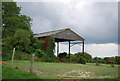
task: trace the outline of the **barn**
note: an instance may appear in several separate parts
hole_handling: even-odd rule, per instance
[[[49,46],[48,43],[49,39],[48,41],[47,37],[52,36],[55,38],[55,42],[57,42],[57,57],[59,53],[59,43],[62,42],[68,42],[69,46],[68,49],[69,47],[68,53],[69,51],[69,59],[70,57],[70,47],[76,44],[82,44],[82,53],[84,56],[84,43],[85,39],[73,31],[69,28],[64,29],[58,30],[46,32],[34,35],[34,37],[38,38],[40,40],[44,40],[46,48]],[[78,41],[76,42],[71,42],[73,41]]]

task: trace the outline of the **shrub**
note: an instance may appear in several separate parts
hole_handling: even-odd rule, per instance
[[[86,61],[84,57],[82,55],[81,57],[80,55],[79,60],[78,62],[82,64],[86,64]]]
[[[67,58],[59,58],[59,62],[64,62],[65,63],[69,62],[69,58],[65,57]]]
[[[60,58],[63,58],[67,56],[67,53],[65,52],[61,53],[57,56]]]
[[[51,57],[53,58],[44,58],[44,61],[47,62],[57,62],[57,58]]]
[[[45,54],[41,49],[37,49],[35,53],[37,57],[39,57],[40,58],[45,56]]]
[[[78,63],[79,60],[77,56],[75,55],[70,55],[70,61],[73,63]]]
[[[24,52],[18,51],[16,49],[14,57],[15,60],[30,60],[31,59],[31,55]],[[12,55],[12,54],[11,53],[11,55]]]
[[[98,63],[97,61],[96,66],[99,66],[99,62]]]
[[[115,67],[115,65],[113,64],[111,64],[111,67]]]
[[[2,47],[2,60],[5,61],[10,60],[12,56],[12,50],[6,47]]]

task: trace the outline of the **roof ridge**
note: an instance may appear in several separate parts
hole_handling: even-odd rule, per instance
[[[41,34],[48,33],[52,32],[60,31],[60,32],[64,30],[70,29],[71,28],[66,28],[65,29],[55,30],[46,32],[40,33],[37,34]],[[57,33],[58,33],[59,32],[57,32]]]

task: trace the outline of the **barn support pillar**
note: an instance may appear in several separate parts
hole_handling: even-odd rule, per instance
[[[68,41],[69,43],[69,53],[68,51],[69,55],[69,63],[70,61],[70,41]]]
[[[57,56],[58,58],[59,50],[59,42],[57,42]]]
[[[82,49],[82,54],[84,57],[84,42],[83,40]]]

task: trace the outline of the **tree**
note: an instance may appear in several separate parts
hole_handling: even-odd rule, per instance
[[[25,31],[25,35],[24,37],[28,34],[31,35],[30,33],[26,33],[27,31],[32,33],[31,28],[31,20],[33,20],[29,17],[25,15],[20,14],[20,12],[21,8],[19,6],[18,8],[15,2],[3,2],[2,7],[2,11],[3,9],[2,13],[3,17],[2,22],[3,22],[2,27],[2,33],[3,31],[2,35],[3,43],[3,47],[5,46],[11,48],[13,48],[15,44],[16,34],[18,35],[17,33],[21,34],[22,35],[24,35],[24,34],[21,33],[24,33]],[[28,39],[30,37],[29,35]],[[23,42],[26,43],[26,41]]]
[[[84,58],[85,58],[86,62],[91,62],[92,60],[92,56],[86,52],[85,51],[83,59]],[[79,52],[75,54],[78,58],[81,57],[82,57],[82,53],[80,52]]]
[[[112,61],[115,62],[115,57],[105,57],[104,60],[106,64],[108,61]]]
[[[80,56],[78,62],[82,64],[86,64],[86,59],[82,56]]]
[[[28,31],[23,29],[17,29],[15,32],[13,42],[14,40],[13,44],[13,48],[14,46],[15,48],[24,52],[28,52],[27,49],[29,46],[31,42],[30,38],[31,36],[31,32]]]
[[[44,48],[44,41],[38,40],[38,39],[33,37],[34,34],[33,33],[31,29],[31,23],[32,19],[28,16],[24,15],[20,13],[21,9],[21,7],[17,7],[16,3],[14,2],[4,2],[2,6],[2,11],[3,9],[2,13],[3,17],[2,22],[3,22],[2,27],[3,37],[2,35],[3,42],[2,47],[6,49],[6,47],[8,51],[6,52],[10,54],[10,53],[14,47],[15,49],[16,47],[16,51],[21,52],[27,53],[29,54],[36,53],[38,57],[41,57],[42,54],[42,57],[50,59],[55,57],[54,53],[55,45],[55,41],[54,37],[48,37],[50,45],[48,50],[46,51]],[[4,54],[6,54],[4,49],[3,54],[3,56],[5,56]],[[19,54],[21,54],[20,52]]]
[[[20,12],[21,8],[19,6],[18,8],[15,2],[3,2],[2,7],[2,11],[3,9],[2,14],[2,19],[3,25],[2,23],[2,28],[3,34],[2,32],[3,37],[8,37],[8,36],[12,37],[17,29],[19,28],[24,29],[31,31],[31,27],[30,29],[31,25],[31,20],[33,20],[29,17],[25,15],[20,14]]]
[[[31,38],[33,35],[33,33],[31,29],[31,20],[33,20],[29,17],[20,13],[21,8],[19,6],[18,8],[15,2],[3,2],[2,5],[2,23],[3,21],[2,26],[2,46],[3,50],[2,54],[4,54],[1,56],[9,56],[10,53],[11,55],[12,50],[14,47],[19,51],[24,52],[28,52],[26,53],[30,52],[28,50],[30,46],[28,45],[31,45]],[[7,47],[7,51],[6,49]]]
[[[115,56],[116,62],[118,64],[120,64],[120,56]]]

